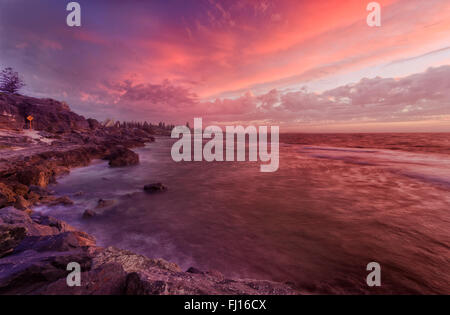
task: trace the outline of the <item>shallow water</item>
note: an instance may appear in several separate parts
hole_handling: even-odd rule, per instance
[[[370,142],[370,136],[341,135],[319,136],[316,145],[311,136],[291,135],[280,144],[280,169],[274,173],[259,173],[259,162],[173,162],[170,156],[171,138],[157,138],[156,142],[136,150],[142,162],[138,166],[112,169],[104,161],[97,161],[90,166],[73,170],[70,175],[60,178],[52,188],[59,194],[68,195],[76,202],[74,206],[45,208],[40,209],[94,235],[100,245],[125,248],[153,257],[161,257],[178,264],[185,269],[191,266],[204,270],[215,269],[230,277],[266,279],[293,282],[304,292],[336,293],[450,293],[450,159],[447,134],[439,143],[433,135],[433,144],[440,143],[442,150],[413,149],[406,153],[405,140],[401,151],[388,149],[393,138],[386,137],[385,147],[377,134]],[[382,270],[382,287],[369,289],[366,284],[366,265],[372,261],[380,262]],[[100,215],[89,220],[81,220],[85,208],[94,208],[99,198],[118,200],[113,207],[98,211]],[[160,181],[170,188],[167,192],[150,195],[142,192],[143,185]],[[413,143],[418,135],[409,135]]]

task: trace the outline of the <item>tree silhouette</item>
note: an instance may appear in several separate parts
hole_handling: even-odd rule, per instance
[[[22,79],[20,78],[18,73],[14,71],[11,67],[6,67],[8,68],[3,69],[0,74],[0,90],[9,93],[14,94],[18,92],[21,88],[25,86],[25,85]]]

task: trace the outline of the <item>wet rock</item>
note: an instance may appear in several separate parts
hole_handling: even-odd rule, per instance
[[[161,183],[152,183],[154,184],[149,184],[144,186],[144,191],[149,192],[147,193],[152,193],[166,191],[167,189],[168,188]]]
[[[109,161],[109,165],[112,167],[119,167],[126,166],[135,165],[139,163],[139,155],[134,152],[124,147],[117,147],[112,150],[112,152],[105,158]]]
[[[83,219],[88,219],[96,216],[96,213],[92,210],[89,209],[85,210],[82,216]]]
[[[30,217],[33,222],[40,225],[45,226],[51,227],[53,229],[53,233],[50,234],[56,234],[65,232],[70,231],[75,231],[75,229],[71,226],[65,222],[52,217],[43,215],[39,213],[33,213]]]
[[[0,225],[10,225],[24,228],[27,236],[38,236],[53,235],[64,232],[68,231],[72,231],[75,229],[64,222],[48,216],[45,216],[39,213],[34,213],[30,215],[23,211],[16,209],[12,207],[8,207],[0,210]]]
[[[97,203],[96,209],[100,209],[104,208],[109,207],[115,204],[116,201],[114,200],[109,200],[99,199]]]
[[[70,198],[66,196],[61,196],[63,197],[59,197],[51,203],[53,204],[51,205],[56,205],[61,204],[66,206],[73,205],[74,203]]]
[[[121,201],[122,200],[126,200],[135,199],[142,195],[144,193],[140,192],[134,192],[132,193],[127,193],[123,195],[120,196]]]

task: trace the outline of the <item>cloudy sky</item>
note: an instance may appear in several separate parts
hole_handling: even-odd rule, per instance
[[[86,116],[101,119],[164,121],[182,124],[201,116],[207,123],[224,124],[278,124],[282,131],[332,132],[337,131],[450,131],[450,0],[380,0],[382,26],[371,28],[366,23],[368,0],[316,0],[312,1],[292,0],[184,0],[147,1],[79,0],[82,11],[82,27],[66,26],[68,0],[0,0],[0,67],[11,66],[21,73],[27,84],[24,94],[67,101],[72,109]]]

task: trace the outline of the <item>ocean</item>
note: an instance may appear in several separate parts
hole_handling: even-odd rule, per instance
[[[76,203],[72,206],[39,207],[37,210],[66,221],[70,224],[95,236],[99,245],[123,248],[154,258],[162,258],[176,263],[183,269],[194,267],[203,271],[216,270],[228,277],[261,279],[292,283],[304,293],[342,294],[351,293],[450,294],[450,134],[284,134],[280,135],[280,163],[278,171],[271,173],[259,172],[260,162],[174,162],[169,153],[174,140],[167,137],[157,137],[155,142],[134,150],[140,155],[140,165],[131,167],[109,168],[106,161],[96,161],[87,167],[74,169],[69,175],[58,178],[58,183],[49,187],[59,195],[69,195]],[[381,287],[368,287],[366,266],[369,262],[378,262],[381,267]],[[161,181],[169,191],[147,195],[142,186]],[[95,208],[99,198],[116,201],[113,206],[101,209]],[[96,209],[97,217],[81,219],[85,209]]]

